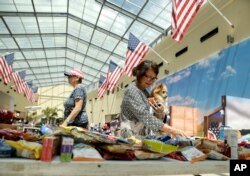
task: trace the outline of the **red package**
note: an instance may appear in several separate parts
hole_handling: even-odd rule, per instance
[[[59,143],[59,139],[56,137],[45,137],[44,139],[43,137],[42,144],[42,149],[41,160],[44,161],[50,161],[54,158],[53,157],[57,152],[58,145]]]

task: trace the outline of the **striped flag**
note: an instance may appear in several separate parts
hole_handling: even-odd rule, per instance
[[[33,86],[33,82],[34,81],[30,80],[26,82],[29,87],[31,88]]]
[[[38,87],[33,87],[31,88],[33,92],[33,93],[37,93],[38,91]]]
[[[116,64],[116,63],[111,60],[109,65],[109,69],[108,84],[108,91],[109,89],[112,93],[113,92],[120,77],[121,77],[123,70],[123,68],[122,68]]]
[[[31,101],[32,99],[32,95],[33,93],[31,89],[25,81],[26,71],[24,70],[20,72],[19,71],[19,75],[22,80],[21,84],[22,84],[23,91],[25,95],[26,98]]]
[[[1,55],[0,60],[0,75],[3,79],[4,83],[6,83],[6,84],[10,82],[11,81],[12,65],[14,61],[14,53],[10,53],[12,54],[5,55],[3,58]]]
[[[17,73],[15,72],[12,73],[12,78],[14,82],[16,89],[18,93],[23,93],[25,88],[24,85],[24,83],[23,78],[24,80],[25,71],[22,71]]]
[[[124,71],[127,75],[131,77],[132,76],[132,72],[133,68],[137,66],[142,60],[146,54],[149,49],[150,48],[138,39],[131,33],[129,34],[128,47],[126,55],[126,59],[125,64]]]
[[[20,77],[23,81],[25,80],[26,72],[25,70],[19,72],[18,73]]]
[[[32,91],[26,83],[27,82],[23,82],[24,86],[24,91],[25,95],[28,100],[32,101],[32,96],[33,92]]]
[[[190,25],[196,14],[204,2],[204,0],[173,0],[172,5],[172,15],[171,34],[173,39],[179,42],[181,41],[185,33]]]
[[[104,94],[107,87],[107,81],[106,77],[105,77],[102,75],[100,75],[99,82],[98,94],[98,98],[102,98]]]
[[[38,91],[38,87],[37,86],[35,87],[31,87],[32,93],[33,91],[31,101],[34,102],[36,102],[38,98],[36,94]]]

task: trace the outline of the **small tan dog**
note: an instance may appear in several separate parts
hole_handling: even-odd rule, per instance
[[[156,99],[157,103],[161,103],[161,104],[165,105],[166,101],[167,103],[167,98],[168,90],[166,85],[162,83],[161,83],[157,85],[152,89],[150,97],[154,97]]]
[[[167,102],[168,100],[167,98],[168,90],[166,85],[162,83],[161,83],[157,85],[152,89],[150,96],[152,98],[148,98],[148,101],[152,104],[162,105],[164,107],[164,111],[166,114],[170,114],[169,113]]]

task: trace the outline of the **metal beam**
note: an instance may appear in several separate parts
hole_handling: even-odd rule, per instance
[[[39,17],[63,17],[71,19],[76,21],[89,27],[94,28],[97,30],[106,34],[107,35],[111,36],[121,41],[127,42],[128,40],[118,35],[100,27],[96,26],[96,29],[95,26],[95,25],[78,17],[71,14],[65,13],[58,13],[52,12],[54,13],[42,12],[36,12],[36,16]],[[15,16],[24,17],[35,17],[35,16],[34,12],[0,12],[0,16],[6,17],[8,16],[12,16],[17,17]]]
[[[108,64],[99,60],[95,58],[82,53],[73,49],[65,47],[46,47],[44,48],[22,48],[21,50],[24,51],[34,51],[45,50],[43,49],[48,50],[58,50],[56,49],[60,50],[61,48],[61,50],[65,49],[65,50],[67,49],[78,54],[79,55],[80,55],[84,57],[89,57],[89,58],[94,60],[95,61],[99,62],[99,63],[108,65]],[[0,49],[0,52],[8,52],[12,51],[13,52],[18,52],[16,51],[20,52],[20,50],[21,49],[14,49],[8,48],[10,49]],[[83,64],[85,63],[80,63]],[[28,58],[27,60],[29,60]]]
[[[162,28],[153,23],[151,23],[151,22],[144,19],[140,17],[139,16],[140,13],[139,13],[136,15],[128,11],[127,11],[124,9],[109,2],[110,1],[105,1],[105,6],[106,6],[124,15],[133,19],[135,19],[139,22],[154,29],[159,32],[162,33],[165,31],[164,28]],[[143,6],[140,11],[141,12],[144,7],[146,6]]]
[[[83,64],[79,62],[70,58],[66,57],[52,57],[47,59],[58,59],[62,58],[66,60],[70,60],[73,61],[78,64]],[[36,61],[41,60],[46,58],[36,58],[34,59],[28,59],[28,61]],[[65,64],[60,64],[62,65],[58,65],[50,66],[51,67],[58,67],[62,66],[63,67],[67,65]],[[27,61],[23,59],[18,59],[20,60],[14,61],[18,63],[18,61]],[[101,70],[94,68],[91,67],[91,69],[93,69],[99,72]],[[16,68],[19,69],[25,69],[28,67],[23,67],[21,68]],[[102,74],[106,74],[106,72],[101,71]],[[68,66],[66,66],[69,68],[72,68]],[[36,68],[41,68],[40,67],[40,66],[38,67]],[[35,68],[37,67],[34,67],[31,68]],[[93,74],[92,76],[94,77]]]
[[[64,80],[63,81],[61,80],[57,80],[53,81],[53,79],[62,78],[62,76],[58,77],[53,77],[51,78],[53,82],[68,82]],[[85,79],[82,80],[90,83],[91,83],[91,81],[85,78]],[[49,78],[39,78],[39,80],[46,80]]]
[[[40,25],[38,21],[38,18],[36,14],[37,13],[35,8],[34,1],[35,0],[31,0],[32,5],[34,13],[35,13],[36,25],[37,23],[39,33],[40,35],[39,37],[41,38],[41,32]],[[45,46],[43,40],[41,40],[42,45],[43,49]],[[47,55],[44,49],[44,54],[47,59]],[[46,61],[49,68],[49,66],[48,61],[46,58]],[[51,75],[49,74],[51,81],[52,83]],[[49,72],[50,74],[50,69]],[[22,22],[23,24],[23,21]],[[23,25],[24,27],[24,24]]]
[[[103,51],[110,55],[111,54],[116,57],[123,60],[124,58],[124,56],[119,55],[106,49],[96,45],[92,43],[90,43],[82,39],[76,37],[70,34],[64,33],[41,33],[43,34],[36,33],[31,33],[27,34],[23,33],[24,34],[0,34],[0,38],[10,38],[14,37],[15,38],[19,38],[24,37],[22,38],[33,37],[66,37],[66,41],[68,37],[74,40],[79,41],[83,44],[89,45],[93,46],[93,47]],[[67,46],[67,45],[68,44],[64,45]]]
[[[43,68],[43,67],[47,68],[47,66],[35,66],[37,67],[32,67],[32,69],[34,69]],[[15,69],[15,71],[19,71],[27,69],[28,68],[22,67],[24,68],[19,68]],[[88,77],[98,78],[96,77],[95,76],[88,73],[84,73],[84,74],[90,76]],[[58,65],[54,66],[50,66],[49,68],[58,67],[65,66],[65,65]],[[46,75],[49,73],[34,73],[37,75]],[[26,74],[26,76],[35,75],[33,74]],[[51,74],[56,73],[60,73],[58,72],[50,72]],[[67,66],[65,67],[67,67],[72,68],[70,67],[66,65]],[[92,82],[90,80],[87,81]],[[64,71],[62,74],[63,76]]]

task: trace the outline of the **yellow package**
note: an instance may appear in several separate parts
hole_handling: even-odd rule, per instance
[[[5,140],[5,143],[9,144],[11,146],[16,149],[16,154],[17,156],[32,159],[40,159],[41,156],[42,146],[41,144],[34,142],[28,142],[24,140],[14,141],[9,140]]]
[[[158,159],[163,157],[164,156],[166,155],[161,153],[156,153],[139,150],[135,150],[137,151],[134,151],[134,153],[137,159],[142,160]]]

